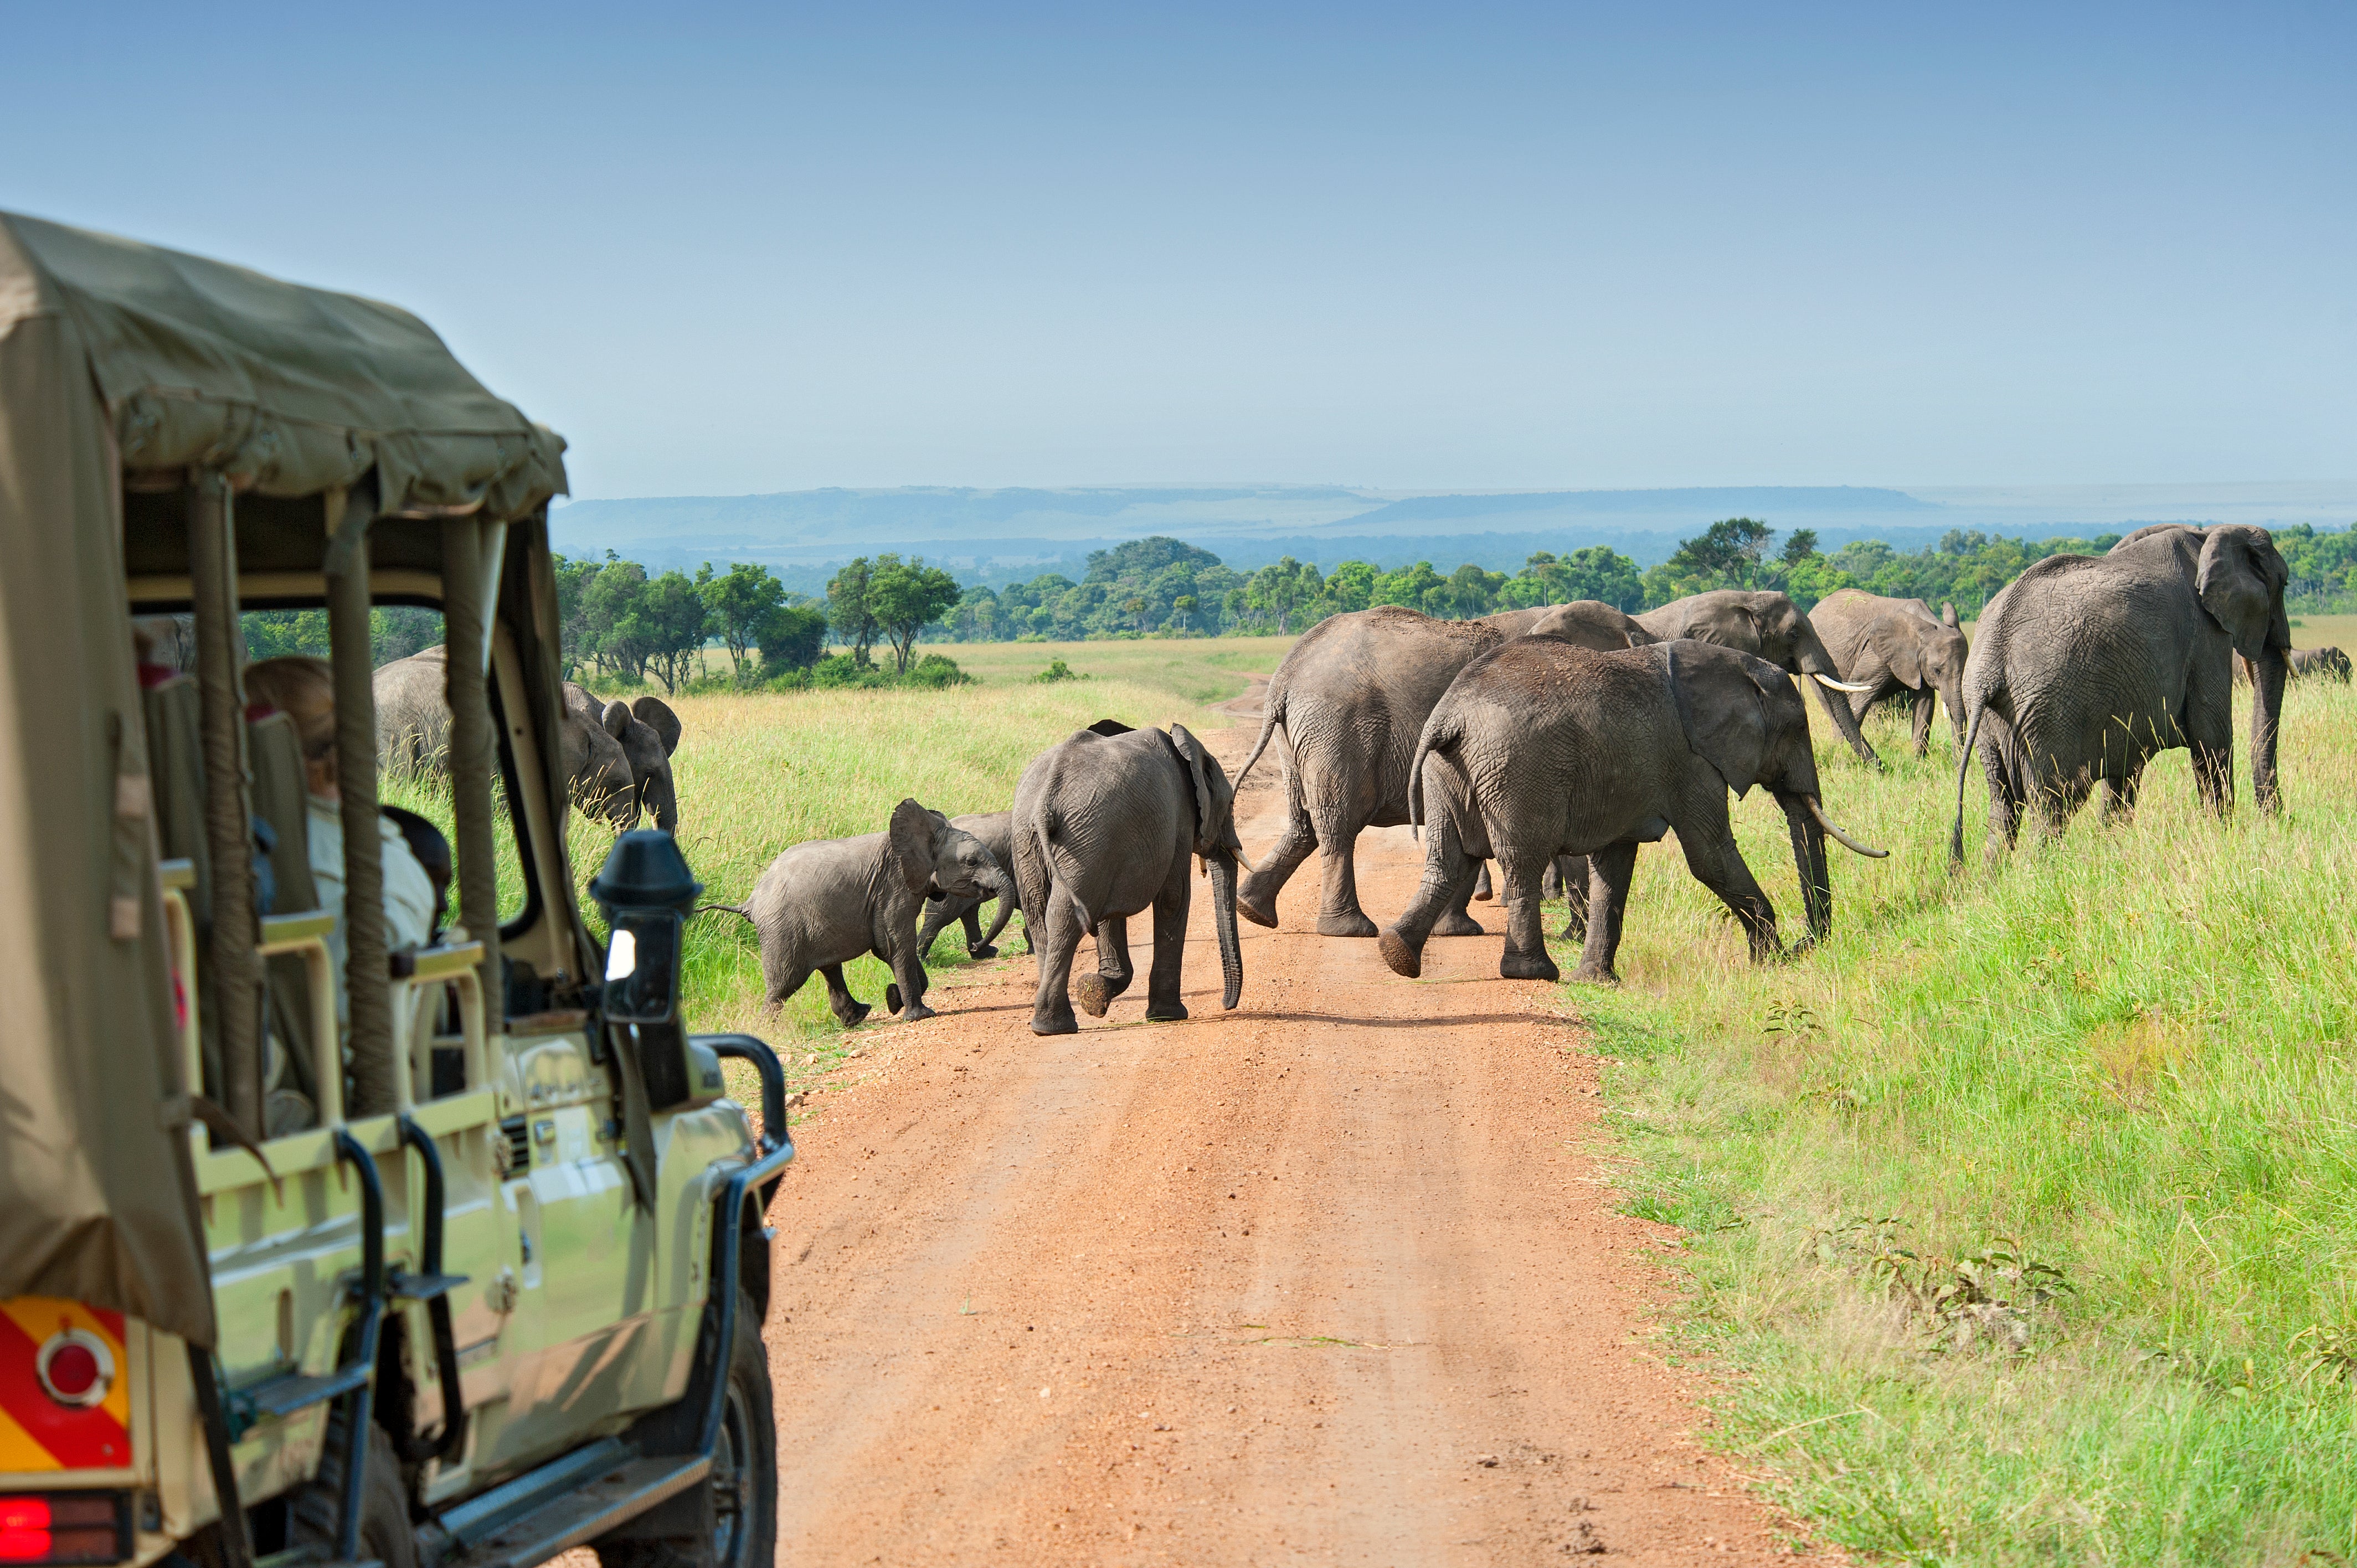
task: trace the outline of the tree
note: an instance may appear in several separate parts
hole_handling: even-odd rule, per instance
[[[785,589],[765,566],[748,563],[733,563],[725,575],[716,575],[708,561],[698,573],[694,584],[706,607],[710,627],[728,650],[741,682],[747,670],[748,651],[759,645],[762,630],[772,615],[785,605]]]
[[[830,620],[839,639],[852,650],[856,665],[864,666],[870,662],[869,652],[877,629],[877,620],[869,604],[870,564],[866,557],[856,558],[839,570],[826,585]]]
[[[1818,536],[1814,530],[1798,528],[1788,536],[1781,552],[1781,561],[1788,568],[1798,566],[1817,553]]]
[[[904,563],[897,553],[879,554],[868,575],[865,601],[871,622],[889,639],[896,659],[896,673],[906,673],[917,635],[958,602],[962,589],[948,571],[925,565],[920,556]]]
[[[1198,604],[1196,596],[1189,594],[1177,596],[1173,601],[1173,607],[1178,621],[1181,637],[1188,635],[1191,628],[1192,618]]]
[[[1133,596],[1123,601],[1123,608],[1131,618],[1136,629],[1142,636],[1146,629],[1145,617],[1147,605],[1146,599],[1140,596]]]
[[[646,584],[634,612],[635,634],[645,644],[649,665],[670,694],[674,694],[689,680],[691,661],[705,645],[708,635],[709,618],[705,600],[691,579],[674,568]]]
[[[648,582],[644,567],[636,563],[622,561],[609,549],[606,563],[585,584],[581,597],[584,652],[604,671],[644,681],[647,662],[654,651],[649,638],[651,629],[638,616],[639,602]]]
[[[1738,518],[1713,522],[1703,535],[1682,542],[1667,564],[1673,576],[1694,578],[1714,586],[1747,587],[1753,585],[1774,531],[1756,519]]]
[[[770,612],[757,633],[764,677],[813,666],[823,652],[828,617],[813,604],[780,606]]]

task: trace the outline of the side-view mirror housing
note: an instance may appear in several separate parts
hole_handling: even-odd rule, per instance
[[[669,831],[634,830],[619,835],[603,867],[588,886],[610,926],[602,1004],[607,1030],[625,1069],[638,1072],[651,1112],[718,1099],[721,1088],[699,1100],[705,1084],[721,1082],[716,1055],[692,1047],[679,1010],[684,918],[702,892]]]

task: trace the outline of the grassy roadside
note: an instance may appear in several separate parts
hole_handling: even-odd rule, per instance
[[[1894,854],[1874,864],[1835,852],[1835,935],[1817,952],[1755,970],[1730,924],[1667,845],[1642,854],[1617,989],[1567,992],[1598,1035],[1633,1210],[1685,1228],[1687,1294],[1674,1333],[1737,1370],[1720,1402],[1724,1442],[1769,1466],[1780,1498],[1848,1548],[1921,1563],[2345,1562],[2357,1558],[2357,691],[2304,684],[2286,701],[2284,763],[2288,810],[2275,822],[2244,808],[2222,828],[2197,811],[2183,751],[2154,765],[2135,822],[2105,828],[2086,811],[2061,840],[1983,871],[1984,792],[1967,795],[1968,870],[1952,877],[1944,862],[1956,759],[1943,721],[1930,760],[1913,761],[1895,726],[1875,735],[1895,771],[1878,779],[1827,750],[1820,758],[1835,818]],[[1799,898],[1780,816],[1759,796],[1737,807],[1743,851],[1791,925]]]

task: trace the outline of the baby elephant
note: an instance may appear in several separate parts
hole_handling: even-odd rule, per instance
[[[849,994],[841,965],[870,951],[888,964],[896,978],[887,988],[886,1005],[907,1022],[933,1015],[921,1001],[928,983],[915,937],[919,908],[927,898],[994,897],[1012,900],[1013,883],[980,842],[913,800],[901,800],[884,832],[803,843],[781,853],[764,872],[744,906],[705,906],[743,915],[758,930],[768,1004],[773,1015],[816,971],[824,978],[831,1011],[845,1028],[857,1025],[871,1010]]]
[[[1018,905],[1012,898],[999,897],[988,931],[983,929],[977,914],[987,895],[980,897],[944,897],[929,907],[917,939],[920,961],[930,955],[939,933],[953,923],[962,923],[969,956],[977,961],[997,956],[996,940]],[[950,820],[952,826],[973,835],[982,843],[1003,870],[1012,868],[1012,811],[960,815]]]
[[[1076,1032],[1071,995],[1097,1017],[1132,980],[1125,918],[1150,907],[1154,912],[1154,956],[1148,980],[1146,1018],[1173,1021],[1189,1015],[1180,997],[1181,963],[1190,900],[1189,858],[1201,855],[1211,876],[1224,983],[1223,1007],[1232,1009],[1241,998],[1242,969],[1236,918],[1235,866],[1242,851],[1232,823],[1233,791],[1221,766],[1185,728],[1132,730],[1104,722],[1073,735],[1030,763],[1018,784],[1013,816],[1016,874],[1039,966],[1031,1029],[1039,1036]],[[1089,929],[1096,934],[1099,972],[1071,982],[1071,971],[1079,940]]]

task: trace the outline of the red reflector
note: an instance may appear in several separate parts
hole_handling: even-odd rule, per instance
[[[98,1357],[86,1344],[69,1342],[59,1347],[48,1359],[45,1369],[48,1382],[56,1393],[70,1401],[80,1401],[99,1384],[102,1370]]]
[[[126,1543],[121,1496],[111,1491],[0,1496],[0,1563],[107,1564],[123,1561]]]
[[[13,1529],[0,1528],[0,1562],[22,1563],[46,1561],[51,1553],[51,1535],[46,1529]]]
[[[0,1531],[48,1530],[51,1519],[51,1509],[47,1498],[34,1496],[0,1497]]]

